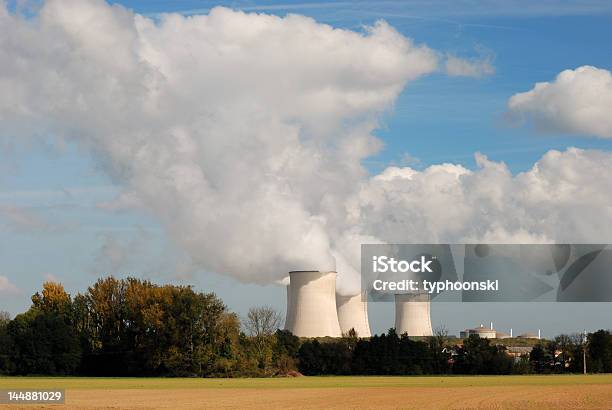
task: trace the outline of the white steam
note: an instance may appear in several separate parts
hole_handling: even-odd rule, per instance
[[[230,275],[243,281],[264,283],[282,279],[288,270],[338,268],[341,292],[357,292],[360,243],[483,240],[495,241],[610,240],[611,234],[610,154],[572,149],[565,152],[550,151],[530,171],[513,177],[505,166],[479,157],[480,170],[470,171],[458,165],[443,164],[418,171],[407,168],[390,168],[370,178],[360,162],[380,149],[382,143],[370,134],[408,82],[437,69],[437,52],[415,44],[382,21],[360,33],[333,28],[302,16],[280,17],[214,8],[208,15],[191,17],[170,14],[157,22],[100,0],[48,0],[34,18],[23,18],[0,7],[0,138],[52,136],[73,141],[92,151],[125,192],[106,208],[137,206],[153,213],[199,269]]]
[[[346,197],[355,192],[366,173],[359,162],[382,146],[371,134],[381,113],[390,107],[407,82],[436,69],[437,55],[425,46],[417,46],[382,21],[361,34],[324,25],[302,16],[291,15],[284,18],[215,8],[207,15],[186,18],[172,13],[156,22],[100,0],[48,0],[33,20],[0,11],[0,121],[3,135],[39,135],[47,133],[74,140],[97,153],[112,176],[124,187],[125,192],[111,208],[127,204],[142,206],[154,214],[199,267],[255,283],[279,279],[292,269],[335,269],[332,231],[340,231],[332,217]]]

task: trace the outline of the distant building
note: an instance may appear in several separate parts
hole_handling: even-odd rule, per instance
[[[514,337],[511,328],[509,334],[507,333],[496,331],[493,326],[493,322],[491,322],[490,327],[486,327],[481,323],[479,327],[466,329],[460,332],[460,338],[463,339],[467,338],[472,335],[480,336],[480,338],[495,339],[508,339]],[[540,339],[541,332],[538,328],[538,333],[527,332],[520,335],[515,338],[530,339]]]
[[[500,331],[496,332],[496,338],[499,339],[505,339],[513,337],[509,334],[502,332],[498,332]]]
[[[531,352],[533,348],[532,346],[506,346],[506,351],[509,356],[513,357],[515,361],[519,361],[521,357],[526,356],[528,357]]]
[[[488,338],[486,339],[492,338],[490,339],[496,338],[497,333],[495,329],[493,328],[492,323],[490,328],[486,328],[482,323],[479,327],[470,329],[466,329],[460,332],[460,338],[464,339],[469,337],[471,335],[476,335],[481,338]]]
[[[517,338],[526,339],[540,339],[540,332],[538,329],[538,334],[533,333],[531,332],[527,332],[519,335]]]

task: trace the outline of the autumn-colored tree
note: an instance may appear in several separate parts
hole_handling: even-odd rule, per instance
[[[191,287],[167,285],[160,286],[148,281],[135,278],[119,279],[110,277],[96,281],[86,294],[75,297],[75,323],[87,344],[84,367],[86,373],[110,375],[180,375],[185,376],[219,374],[232,370],[237,360],[237,344],[239,325],[235,315],[228,313],[224,304],[213,294],[197,293]]]
[[[42,291],[35,294],[31,297],[32,305],[28,311],[17,316],[7,325],[6,332],[9,338],[10,353],[12,357],[10,363],[10,373],[19,374],[44,374],[61,375],[74,374],[81,361],[81,350],[78,336],[72,321],[72,299],[61,284],[54,282],[44,282]]]
[[[62,284],[50,281],[43,282],[43,288],[41,293],[37,292],[31,298],[33,304],[32,307],[37,310],[46,313],[53,313],[63,315],[69,315],[71,306],[71,297],[65,290]]]

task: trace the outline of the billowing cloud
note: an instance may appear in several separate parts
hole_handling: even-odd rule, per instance
[[[478,170],[469,170],[459,165],[449,164],[434,165],[420,171],[409,168],[389,168],[379,175],[375,176],[365,185],[353,203],[352,223],[361,224],[364,231],[390,242],[443,243],[471,243],[481,241],[495,243],[609,243],[612,239],[612,193],[607,187],[612,186],[612,153],[570,148],[563,152],[552,150],[547,153],[527,171],[513,175],[504,164],[491,161],[481,154],[476,155]]]
[[[612,81],[612,74],[609,70],[588,66],[583,66],[573,70],[566,70],[561,72],[554,81],[537,83],[530,91],[516,94],[511,97],[508,103],[509,113],[521,120],[531,121],[538,131],[550,133],[558,133],[579,135],[604,138],[612,138]]]
[[[19,292],[18,288],[5,276],[0,275],[0,295],[4,295],[15,294]]]
[[[472,59],[466,59],[457,57],[453,55],[448,55],[445,62],[445,70],[448,75],[453,76],[476,77],[481,77],[487,75],[491,75],[495,73],[495,69],[492,63],[492,57],[490,56]]]
[[[389,109],[407,82],[437,69],[437,53],[404,37],[383,21],[360,33],[330,27],[300,15],[281,17],[216,8],[201,16],[164,15],[158,22],[100,0],[48,0],[33,18],[23,18],[1,9],[0,22],[0,134],[34,137],[50,133],[92,150],[108,172],[124,190],[117,204],[103,204],[108,209],[127,204],[141,206],[158,218],[169,233],[201,269],[232,275],[246,281],[263,282],[278,279],[291,269],[334,269],[334,245],[330,227],[345,197],[353,193],[367,173],[359,162],[379,149],[382,143],[371,135],[380,115]]]
[[[102,208],[141,207],[158,219],[179,248],[190,256],[188,267],[230,275],[243,281],[263,283],[282,279],[288,270],[339,268],[341,290],[352,292],[358,287],[359,243],[483,240],[492,241],[594,241],[610,239],[610,154],[572,149],[565,152],[550,151],[527,172],[513,176],[504,165],[478,156],[479,169],[474,171],[449,163],[418,170],[394,167],[370,177],[360,162],[380,149],[381,142],[372,135],[381,114],[388,110],[404,87],[412,80],[437,70],[437,53],[404,37],[382,21],[361,33],[329,27],[302,16],[279,17],[217,8],[202,16],[165,15],[157,22],[99,0],[48,0],[34,18],[21,18],[0,8],[0,135],[34,138],[50,134],[90,150],[123,191],[115,203],[105,203]],[[110,239],[101,250],[112,267],[121,265],[130,255]]]

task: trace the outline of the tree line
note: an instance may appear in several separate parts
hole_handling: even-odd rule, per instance
[[[280,330],[281,316],[270,307],[252,308],[242,321],[213,293],[196,292],[189,286],[160,285],[136,278],[119,279],[108,277],[99,280],[84,293],[71,297],[59,283],[45,282],[42,291],[32,296],[32,304],[28,311],[12,318],[0,312],[0,374],[21,375],[146,376],[221,377],[260,377],[301,374],[310,375],[380,375],[541,373],[582,372],[584,343],[582,337],[562,335],[551,341],[542,341],[534,347],[530,355],[516,358],[509,355],[506,346],[473,336],[460,342],[454,342],[443,332],[437,332],[435,336],[417,339],[397,334],[393,328],[386,333],[362,339],[353,331],[340,338],[301,339],[284,330]],[[590,372],[612,372],[612,336],[609,331],[601,330],[588,335],[586,350],[587,366]]]
[[[189,286],[159,285],[137,278],[117,279],[109,277],[99,280],[84,293],[71,297],[60,284],[51,282],[44,283],[42,292],[33,295],[30,309],[11,320],[5,314],[0,321],[0,373],[24,375],[33,374],[50,375],[125,376],[196,376],[203,377],[264,376],[273,374],[284,366],[295,367],[276,337],[269,333],[250,336],[241,331],[239,317],[228,309],[215,294],[196,292]],[[261,349],[261,338],[266,340],[265,348]]]

